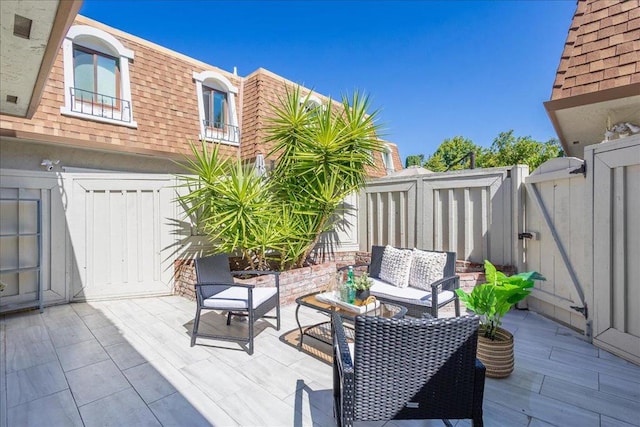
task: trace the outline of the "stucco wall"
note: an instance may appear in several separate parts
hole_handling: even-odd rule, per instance
[[[45,170],[41,163],[45,159],[61,161],[53,167],[55,172],[63,171],[67,168],[77,168],[110,171],[118,171],[144,173],[183,173],[182,168],[173,161],[163,158],[146,155],[134,155],[122,153],[93,150],[81,150],[54,144],[34,143],[3,138],[0,138],[0,169],[15,169],[35,171],[41,171]]]

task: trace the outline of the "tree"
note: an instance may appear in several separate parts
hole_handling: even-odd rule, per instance
[[[411,166],[422,166],[424,162],[424,157],[423,153],[418,155],[408,155],[405,161],[405,167],[407,168]]]
[[[553,138],[545,142],[540,142],[533,140],[530,136],[520,137],[513,136],[513,130],[506,132],[501,132],[497,138],[495,138],[490,149],[491,154],[487,160],[486,167],[522,164],[527,164],[531,171],[535,170],[539,165],[552,158],[561,157],[563,152],[557,139]]]
[[[440,145],[434,154],[428,157],[423,166],[432,171],[437,172],[447,171],[447,169],[454,170],[464,169],[468,167],[468,161],[460,163],[455,163],[472,151],[479,154],[484,150],[480,147],[476,146],[472,141],[461,136],[456,136],[451,139],[445,139]]]
[[[383,152],[383,143],[377,138],[378,126],[375,121],[378,112],[368,113],[369,105],[368,98],[357,93],[351,98],[344,97],[338,109],[331,101],[323,108],[308,108],[309,95],[302,98],[299,88],[287,91],[286,97],[274,109],[274,116],[267,128],[267,141],[274,143],[271,154],[280,156],[276,168],[265,177],[258,175],[252,165],[247,165],[236,159],[225,159],[219,154],[219,145],[209,148],[210,143],[203,141],[201,147],[191,146],[193,157],[186,159],[185,169],[187,174],[180,177],[184,189],[178,199],[185,208],[187,213],[208,236],[213,244],[215,253],[239,253],[251,269],[268,270],[276,260],[281,270],[302,266],[317,243],[321,234],[333,228],[334,215],[346,196],[364,187],[366,176],[366,168],[374,165],[372,151]]]
[[[453,164],[472,151],[476,153],[476,167],[490,167],[509,166],[519,164],[527,164],[531,171],[549,159],[565,155],[555,137],[545,142],[538,142],[529,137],[515,137],[512,130],[498,134],[489,149],[474,144],[472,141],[461,136],[457,136],[451,139],[445,139],[431,156],[424,161],[423,166],[435,172],[450,170],[456,170],[469,168],[469,160]],[[413,155],[406,158],[418,158],[423,155]]]
[[[325,107],[312,110],[306,108],[308,97],[302,99],[299,88],[287,92],[287,97],[274,107],[275,118],[270,120],[267,130],[267,141],[274,143],[271,153],[280,156],[272,177],[278,198],[291,210],[287,215],[297,218],[296,222],[302,224],[312,239],[305,242],[304,248],[295,261],[295,266],[301,266],[317,243],[321,234],[334,226],[330,221],[346,196],[364,187],[366,178],[366,168],[374,165],[372,151],[382,152],[384,148],[382,141],[377,136],[380,127],[376,122],[378,111],[369,113],[369,99],[356,92],[350,99],[343,96],[341,108],[337,111],[330,100]]]

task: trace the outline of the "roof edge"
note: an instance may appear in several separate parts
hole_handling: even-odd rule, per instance
[[[543,103],[548,113],[575,107],[613,100],[633,96],[640,95],[640,83],[633,83],[628,85],[607,89],[597,91],[568,97],[547,101]]]
[[[54,20],[48,39],[46,48],[40,64],[38,73],[27,109],[26,118],[29,119],[34,115],[39,105],[42,98],[45,86],[56,59],[58,52],[69,29],[78,15],[84,0],[68,0],[66,1],[59,1]]]

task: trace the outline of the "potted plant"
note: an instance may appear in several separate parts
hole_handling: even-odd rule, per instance
[[[467,308],[480,316],[480,324],[477,356],[487,367],[486,376],[494,378],[503,378],[510,375],[514,368],[513,337],[511,333],[500,327],[503,316],[517,303],[530,294],[530,290],[534,285],[534,280],[547,280],[537,272],[526,272],[508,276],[498,270],[489,261],[485,259],[485,274],[487,283],[477,285],[469,294],[460,288],[456,290],[460,300],[464,302]]]
[[[355,296],[356,301],[365,301],[370,295],[370,288],[374,282],[368,277],[368,275],[365,271],[363,274],[355,278],[352,286],[356,293]]]

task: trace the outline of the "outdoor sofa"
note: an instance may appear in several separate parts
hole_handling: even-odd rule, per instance
[[[374,281],[369,292],[379,300],[398,304],[408,308],[407,315],[420,318],[425,313],[429,313],[432,317],[437,318],[439,309],[453,301],[455,308],[455,315],[460,317],[460,304],[455,289],[459,289],[459,277],[455,274],[456,252],[430,251],[414,249],[401,249],[388,246],[371,246],[371,263],[360,263],[352,265],[355,269],[368,266],[368,275]],[[338,269],[343,270],[349,269],[348,265]]]

